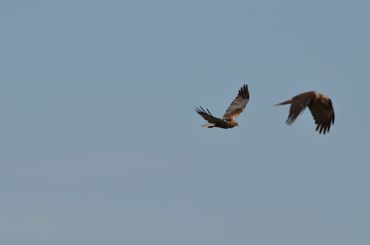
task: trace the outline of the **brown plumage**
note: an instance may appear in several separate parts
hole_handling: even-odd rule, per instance
[[[202,125],[202,127],[210,128],[217,127],[226,129],[231,128],[239,125],[235,120],[238,115],[243,111],[247,104],[249,100],[249,93],[247,83],[240,88],[238,94],[227,109],[222,119],[213,116],[208,109],[204,109],[200,106],[194,108],[196,112],[206,120],[208,121],[208,124]]]
[[[311,90],[310,92],[306,92],[298,95],[289,100],[276,104],[276,105],[282,105],[291,104],[288,118],[285,122],[290,126],[296,119],[304,110],[308,106],[315,121],[316,127],[316,131],[324,134],[329,132],[331,125],[334,124],[335,116],[334,110],[331,99],[324,95]]]

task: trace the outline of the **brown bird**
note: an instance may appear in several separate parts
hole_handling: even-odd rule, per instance
[[[288,118],[285,122],[290,126],[296,119],[305,109],[308,106],[315,121],[316,127],[316,131],[324,134],[329,132],[331,125],[334,124],[335,117],[333,105],[331,99],[324,95],[313,91],[302,93],[294,97],[293,98],[277,104],[274,106],[290,104],[290,109]]]
[[[247,83],[240,88],[238,94],[227,109],[222,119],[213,116],[208,109],[204,109],[200,106],[194,108],[196,112],[206,120],[209,122],[206,124],[200,127],[210,128],[217,127],[226,129],[231,128],[239,125],[235,120],[238,115],[243,111],[247,104],[249,100],[249,93]]]

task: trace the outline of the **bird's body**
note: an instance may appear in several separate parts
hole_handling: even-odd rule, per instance
[[[307,106],[309,108],[317,126],[316,129],[320,134],[329,132],[331,125],[334,124],[335,116],[334,110],[331,99],[324,95],[320,93],[313,91],[302,93],[290,99],[277,104],[275,105],[282,105],[291,104],[288,118],[286,122],[290,126],[296,119],[304,110]]]
[[[249,94],[248,87],[246,84],[241,87],[236,97],[230,105],[223,116],[223,118],[218,118],[213,116],[208,109],[205,109],[200,106],[195,108],[195,111],[209,123],[201,126],[207,128],[212,128],[216,127],[225,129],[232,128],[239,125],[238,124],[235,119],[242,112],[246,106],[249,100]]]

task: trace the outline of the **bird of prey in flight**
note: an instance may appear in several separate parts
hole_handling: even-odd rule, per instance
[[[249,100],[249,93],[247,83],[240,88],[237,96],[235,98],[227,109],[222,118],[218,118],[213,116],[208,109],[204,109],[200,106],[194,108],[197,113],[205,119],[208,123],[200,127],[211,128],[215,127],[227,129],[228,128],[232,128],[239,125],[235,120],[238,115],[243,111],[247,104]]]
[[[329,132],[331,125],[334,124],[335,117],[333,105],[331,99],[324,95],[313,91],[302,93],[290,99],[277,104],[274,106],[290,104],[289,116],[286,122],[290,126],[296,119],[305,109],[308,106],[315,121],[316,127],[316,131],[324,134]]]

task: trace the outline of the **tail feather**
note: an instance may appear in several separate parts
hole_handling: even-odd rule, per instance
[[[293,103],[292,102],[292,100],[290,99],[288,100],[287,100],[277,104],[275,104],[275,106],[284,105]]]
[[[216,125],[213,123],[208,123],[201,126],[203,128],[212,128]]]

